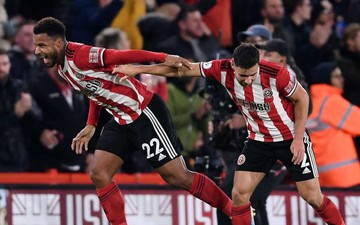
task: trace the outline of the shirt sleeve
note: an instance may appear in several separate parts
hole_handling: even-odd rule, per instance
[[[92,125],[97,126],[100,115],[101,109],[102,107],[94,102],[95,101],[90,100],[89,105],[89,109],[88,116],[86,124],[88,125]]]
[[[298,82],[295,76],[289,73],[289,71],[284,67],[280,69],[277,75],[276,84],[277,84],[277,88],[281,96],[290,97],[294,92],[298,84]]]
[[[212,60],[214,61],[202,62],[200,64],[200,69],[201,75],[202,77],[211,78],[218,80],[220,83],[221,65],[222,60]]]
[[[147,51],[143,50],[119,50],[107,49],[104,54],[103,59],[104,57],[104,64],[107,65],[115,65],[133,63],[155,62],[161,63],[166,61],[165,60],[167,54],[163,53]]]
[[[143,50],[121,50],[107,49],[103,48],[84,45],[80,47],[76,53],[76,59],[75,63],[78,67],[83,69],[87,68],[91,69],[92,68],[106,67],[105,66],[133,63],[156,62],[160,63],[165,62],[165,57],[166,59],[167,54],[163,53],[147,51]]]

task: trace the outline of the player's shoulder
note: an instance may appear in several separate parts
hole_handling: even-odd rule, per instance
[[[277,63],[272,62],[265,60],[260,60],[259,64],[260,68],[260,72],[263,74],[274,77],[278,76],[282,71],[286,70],[287,69],[283,66]]]

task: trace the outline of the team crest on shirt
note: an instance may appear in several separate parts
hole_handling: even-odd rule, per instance
[[[77,79],[81,80],[85,78],[85,75],[78,73],[76,73],[75,76]]]
[[[268,98],[267,99],[272,97],[273,95],[273,93],[271,89],[269,88],[265,88],[263,91],[264,98]]]
[[[103,84],[99,81],[94,79],[93,80],[87,81],[87,82],[83,90],[82,89],[82,93],[88,96],[90,96],[94,95],[95,92],[101,88]]]
[[[241,154],[238,158],[237,163],[239,165],[241,165],[245,163],[246,159],[245,155]]]

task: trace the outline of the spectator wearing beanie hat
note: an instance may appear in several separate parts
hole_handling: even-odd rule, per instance
[[[341,96],[343,87],[344,80],[341,74],[341,71],[335,63],[320,63],[312,72],[313,85],[311,87],[311,95],[313,102],[313,110],[307,122],[307,129],[311,137],[318,167],[320,186],[325,187],[349,188],[360,185],[360,164],[357,152],[352,137],[360,134],[360,122],[358,119],[360,116],[360,108],[353,105]]]

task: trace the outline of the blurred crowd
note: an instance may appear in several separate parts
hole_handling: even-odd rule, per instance
[[[88,100],[73,90],[59,76],[54,68],[48,69],[34,56],[33,28],[37,20],[47,16],[56,17],[67,26],[67,40],[114,49],[142,49],[179,55],[191,61],[207,61],[219,58],[231,58],[233,49],[242,42],[254,43],[259,49],[262,58],[286,66],[311,95],[311,104],[307,126],[316,156],[322,186],[348,188],[360,185],[360,123],[360,16],[360,0],[123,0],[0,0],[0,172],[43,172],[53,168],[61,172],[88,172],[101,127],[111,117],[106,111],[102,112],[96,135],[91,142],[89,151],[78,156],[70,148],[72,139],[85,126],[88,107]],[[204,155],[209,136],[209,124],[214,119],[213,106],[208,96],[207,84],[201,78],[175,79],[139,74],[138,78],[165,100],[173,118],[175,127],[184,146],[183,154],[189,167],[194,169],[196,156]],[[244,134],[240,131],[247,125],[237,126],[240,115],[235,111],[215,125],[210,130],[219,130],[215,146],[226,170],[239,153]],[[142,155],[135,153],[120,172],[134,173],[152,171]]]

